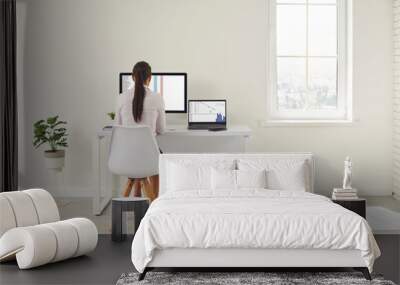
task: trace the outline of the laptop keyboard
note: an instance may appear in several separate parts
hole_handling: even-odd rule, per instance
[[[204,124],[206,125],[192,125],[188,126],[188,129],[193,130],[201,130],[218,129],[223,129],[227,127],[224,125],[208,125]]]

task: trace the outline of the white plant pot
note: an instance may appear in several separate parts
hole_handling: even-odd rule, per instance
[[[59,150],[55,151],[46,151],[44,152],[45,162],[46,168],[49,169],[60,171],[61,171],[65,164],[65,150]]]

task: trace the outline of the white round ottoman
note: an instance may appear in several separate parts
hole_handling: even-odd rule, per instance
[[[54,200],[48,192],[42,189],[31,189],[31,190],[0,193],[0,262],[16,258],[18,265],[20,269],[26,269],[86,254],[95,249],[98,241],[98,232],[94,223],[88,219],[84,218],[77,218],[61,221],[59,221],[59,214],[57,206]]]
[[[83,255],[90,252],[95,249],[98,239],[98,233],[96,227],[90,220],[83,218],[77,218],[68,220],[45,224],[26,227],[14,228],[6,232],[0,240],[0,257],[3,253],[3,258],[8,259],[15,255],[18,265],[20,269],[26,269]]]

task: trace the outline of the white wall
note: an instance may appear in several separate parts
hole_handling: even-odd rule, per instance
[[[396,198],[400,199],[400,0],[393,0],[393,54],[394,52],[393,60],[393,64],[394,68],[393,77],[393,119],[393,190]]]
[[[249,147],[249,151],[311,151],[316,154],[318,170],[316,184],[316,191],[327,194],[335,186],[340,186],[345,155],[353,156],[355,184],[362,194],[377,195],[389,195],[392,190],[391,174],[392,168],[391,150],[392,128],[391,100],[392,92],[392,0],[354,0],[354,95],[355,115],[359,122],[347,127],[334,126],[326,127],[282,127],[268,128],[260,127],[259,121],[265,119],[267,88],[267,0],[110,0],[26,0],[26,18],[18,20],[27,22],[24,41],[23,88],[23,103],[20,107],[24,114],[21,124],[25,131],[23,148],[24,160],[21,176],[22,187],[50,185],[49,175],[44,166],[41,152],[32,149],[32,122],[52,114],[60,114],[62,118],[68,121],[70,134],[65,176],[67,188],[60,196],[90,196],[92,182],[91,167],[92,156],[91,147],[95,131],[107,123],[106,112],[112,111],[118,88],[118,74],[122,71],[129,71],[135,62],[143,59],[149,61],[155,71],[184,71],[189,73],[189,97],[194,98],[226,98],[228,102],[228,117],[231,123],[248,124],[253,130],[254,134]],[[185,115],[169,115],[168,122],[185,122]]]

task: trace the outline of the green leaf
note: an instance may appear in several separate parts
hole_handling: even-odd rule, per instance
[[[51,128],[55,128],[57,126],[62,124],[66,124],[66,122],[58,121],[60,122],[57,122],[51,125]]]
[[[41,145],[45,143],[45,141],[40,142],[39,144],[35,145],[35,147],[36,149],[40,147]]]
[[[51,125],[55,124],[57,121],[59,116],[57,115],[58,116],[50,117],[48,118],[47,121],[48,124]]]
[[[43,124],[44,122],[44,120],[40,120],[36,122],[35,121],[34,126],[35,128]]]

